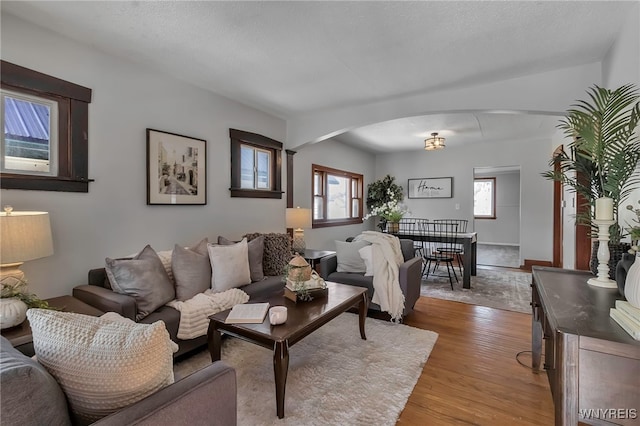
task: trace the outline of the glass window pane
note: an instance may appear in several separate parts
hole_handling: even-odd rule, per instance
[[[241,146],[241,188],[246,188],[255,189],[254,168],[254,149],[246,146]]]
[[[315,196],[314,198],[313,213],[313,218],[317,220],[318,219],[324,219],[323,214],[323,198],[319,196]]]
[[[474,180],[474,216],[493,216],[493,180]]]
[[[351,182],[351,193],[352,198],[358,196],[358,180],[356,179],[352,179]]]
[[[16,97],[4,92],[2,105],[3,113],[3,140],[4,148],[3,169],[17,173],[26,172],[30,174],[57,174],[56,159],[56,145],[57,122],[57,103],[43,99],[39,101],[37,97]]]
[[[262,189],[270,189],[269,175],[270,167],[269,169],[270,159],[270,153],[266,151],[256,150],[257,156],[257,188]]]
[[[359,215],[359,204],[358,199],[352,199],[352,212],[351,217],[358,217]]]
[[[313,182],[314,190],[314,195],[322,195],[322,173],[318,172],[314,172],[314,184]]]
[[[349,218],[348,206],[349,200],[348,186],[350,182],[350,179],[338,176],[330,175],[328,177],[327,194],[327,219],[332,219]]]

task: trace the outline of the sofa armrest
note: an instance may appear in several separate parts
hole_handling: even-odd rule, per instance
[[[332,273],[337,271],[337,257],[335,254],[333,255],[326,256],[320,259],[320,275],[324,280],[328,280],[328,276]]]
[[[224,426],[237,424],[237,387],[235,370],[221,361],[217,361],[171,385],[166,387],[142,400],[104,418],[93,424],[102,426],[117,425],[154,425],[164,424],[176,426],[183,425],[217,425]]]
[[[116,312],[124,317],[131,319],[135,321],[137,310],[135,299],[131,296],[123,294],[117,293],[111,290],[93,285],[81,285],[74,288],[72,293],[74,297],[104,312]]]
[[[403,293],[405,297],[405,306],[404,315],[411,313],[415,304],[420,296],[422,273],[422,257],[414,257],[400,265],[399,270],[399,282]]]

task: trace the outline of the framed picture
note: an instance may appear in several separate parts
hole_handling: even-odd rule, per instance
[[[452,198],[453,194],[453,177],[439,177],[437,178],[424,178],[408,179],[408,198]]]
[[[206,141],[181,135],[146,128],[147,144],[147,205],[206,205]]]

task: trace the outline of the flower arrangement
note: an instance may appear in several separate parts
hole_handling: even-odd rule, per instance
[[[390,190],[388,190],[387,195],[389,196],[389,200],[371,209],[370,213],[364,216],[363,221],[375,216],[380,217],[389,222],[399,222],[408,212],[399,202],[394,193]]]

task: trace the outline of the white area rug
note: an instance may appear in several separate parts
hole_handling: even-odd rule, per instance
[[[290,358],[285,400],[285,419],[277,419],[272,351],[234,338],[224,338],[221,359],[236,369],[238,386],[238,425],[243,426],[266,425],[394,425],[419,377],[438,336],[435,332],[368,318],[366,322],[366,342],[360,338],[357,314],[344,313],[290,348]],[[190,358],[175,364],[176,380],[210,363],[209,351],[203,351]]]
[[[477,276],[471,276],[471,289],[462,289],[462,279],[458,270],[455,271],[458,275],[459,283],[454,282],[454,290],[451,289],[448,277],[436,277],[432,275],[427,278],[423,278],[421,288],[421,295],[434,298],[454,301],[531,314],[530,302],[531,298],[531,273],[526,272],[482,269],[477,268]],[[446,269],[443,265],[436,273],[446,275]]]

